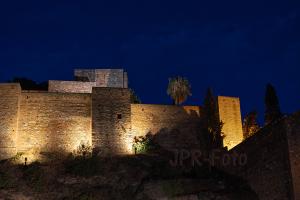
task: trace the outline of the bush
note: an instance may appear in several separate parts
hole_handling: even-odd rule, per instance
[[[72,174],[78,176],[82,176],[86,177],[95,175],[99,173],[100,171],[100,160],[98,157],[94,156],[87,157],[83,156],[74,156],[72,154],[69,158],[68,157],[64,163],[64,166],[66,173]]]
[[[137,153],[148,153],[156,149],[157,149],[158,146],[154,143],[153,139],[153,135],[149,134],[145,135],[147,136],[134,137],[133,148],[136,154]]]
[[[19,152],[9,160],[11,160],[11,162],[16,163],[17,163],[21,162],[22,156],[25,154],[21,152]]]
[[[91,157],[92,155],[92,147],[87,143],[81,142],[77,149],[76,151],[75,149],[74,156],[81,157]]]

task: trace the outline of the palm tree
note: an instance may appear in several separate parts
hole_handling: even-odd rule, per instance
[[[178,76],[177,77],[171,78],[169,78],[169,82],[168,86],[167,93],[173,100],[175,105],[177,105],[182,104],[185,100],[186,102],[187,97],[192,95],[191,92],[191,86],[188,80],[185,78]]]

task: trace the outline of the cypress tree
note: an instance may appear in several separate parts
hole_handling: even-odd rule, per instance
[[[282,114],[280,109],[279,102],[275,89],[271,84],[267,84],[266,88],[265,99],[265,125],[266,125],[282,117]]]
[[[221,148],[223,147],[223,138],[224,136],[222,132],[223,123],[219,120],[218,108],[216,102],[215,98],[214,98],[212,90],[209,88],[207,91],[206,97],[205,97],[203,106],[201,114],[202,114],[202,118],[204,129],[204,133],[206,137],[206,142],[208,146],[208,149]]]

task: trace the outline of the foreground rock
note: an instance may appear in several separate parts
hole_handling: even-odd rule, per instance
[[[256,195],[249,188],[244,182],[236,178],[215,170],[204,166],[194,167],[173,167],[169,165],[169,161],[166,157],[158,156],[133,156],[129,157],[100,158],[76,159],[69,159],[62,161],[52,162],[45,164],[34,163],[28,166],[15,166],[8,162],[0,164],[0,199],[22,199],[26,200],[37,199],[57,199],[61,200],[82,199],[98,199],[102,200],[119,199],[141,199],[139,200],[162,199],[186,200],[201,199],[207,200],[214,199],[247,199],[257,199]]]

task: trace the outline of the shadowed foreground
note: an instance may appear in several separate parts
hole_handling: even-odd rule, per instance
[[[252,192],[244,182],[236,178],[203,166],[194,167],[192,168],[187,165],[184,167],[172,167],[169,163],[169,159],[166,157],[151,155],[140,155],[138,156],[102,158],[94,157],[89,158],[77,157],[70,157],[62,160],[56,158],[46,163],[33,163],[27,166],[21,165],[14,165],[9,161],[2,162],[0,166],[0,199],[62,199],[66,200],[71,199],[148,199],[232,199],[257,199],[256,195]]]

